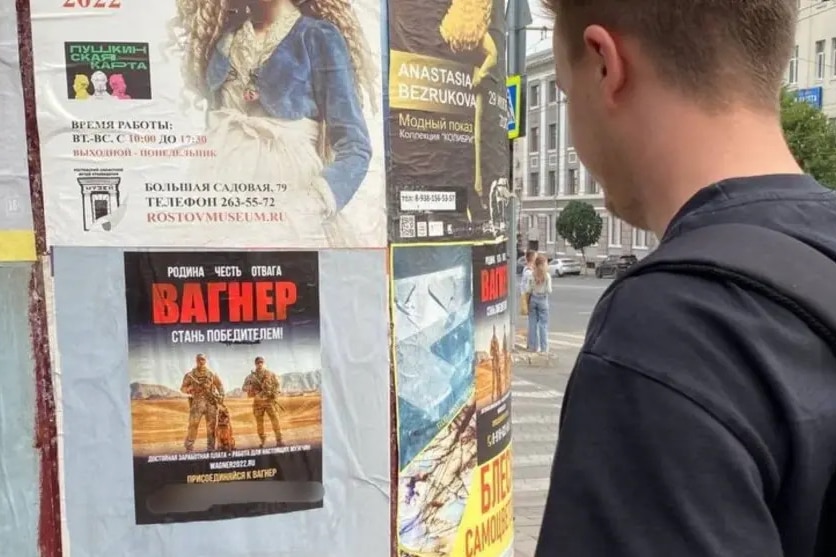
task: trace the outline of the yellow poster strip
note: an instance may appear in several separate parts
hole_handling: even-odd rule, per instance
[[[0,261],[6,262],[19,261],[36,261],[35,236],[33,230],[2,230],[0,233]]]
[[[510,445],[493,459],[477,466],[472,479],[470,494],[451,555],[457,557],[502,557],[513,543],[514,533],[512,459],[512,446]]]

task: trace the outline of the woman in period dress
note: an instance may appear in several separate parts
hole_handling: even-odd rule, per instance
[[[260,210],[281,214],[281,221],[265,223],[265,234],[286,245],[332,247],[359,245],[341,213],[360,187],[366,175],[371,157],[370,139],[363,112],[364,96],[376,112],[375,70],[368,45],[350,0],[177,0],[178,15],[176,26],[184,40],[183,75],[187,88],[208,103],[207,124],[208,145],[218,156],[201,162],[198,180],[206,182],[270,184],[271,205]]]

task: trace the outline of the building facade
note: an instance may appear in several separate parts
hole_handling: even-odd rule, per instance
[[[836,123],[836,0],[798,0],[799,11],[795,45],[786,76],[789,87],[796,90],[798,95],[821,109],[832,121]]]
[[[579,160],[574,148],[567,121],[565,96],[556,88],[553,57],[550,50],[530,55],[527,60],[527,107],[526,137],[516,141],[514,148],[515,185],[521,198],[519,230],[522,248],[531,248],[552,255],[562,254],[578,255],[556,232],[556,222],[561,210],[571,200],[584,201],[594,206],[603,220],[602,234],[597,244],[586,249],[585,253],[588,263],[613,254],[634,254],[641,259],[658,244],[653,234],[633,227],[613,216],[605,209],[602,190]]]

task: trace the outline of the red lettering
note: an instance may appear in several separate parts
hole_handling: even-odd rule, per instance
[[[175,286],[171,284],[152,284],[152,319],[154,324],[173,324],[178,322],[179,318],[179,308],[177,302],[177,290]]]
[[[481,290],[480,298],[483,303],[492,302],[508,296],[508,265],[482,270],[480,274]]]
[[[281,320],[287,319],[288,309],[290,306],[296,303],[298,291],[295,283],[287,281],[280,282],[276,282],[275,287],[276,319]]]
[[[486,464],[480,467],[481,500],[481,510],[482,514],[486,514],[492,506],[491,496],[492,492],[490,482],[488,476],[491,469],[489,464]]]
[[[185,283],[183,286],[182,300],[180,310],[180,323],[207,323],[207,314],[202,290],[200,283]]]
[[[274,314],[272,310],[274,300],[273,299],[273,284],[265,282],[260,282],[256,284],[255,302],[256,304],[256,319],[259,321],[263,321],[272,320]]]
[[[208,306],[207,311],[208,323],[217,323],[221,321],[220,302],[220,294],[226,291],[227,287],[227,283],[208,283],[207,288]]]
[[[473,530],[469,528],[466,532],[465,537],[465,545],[466,553],[467,557],[473,557],[475,554],[475,549],[473,546],[473,541],[474,535]]]
[[[511,465],[509,452],[507,450],[491,462],[480,467],[481,499],[481,508],[482,514],[486,514],[494,507],[510,496],[512,479],[511,476]]]
[[[232,322],[250,322],[254,319],[253,296],[253,283],[246,283],[230,282],[228,286],[229,300],[229,320]]]
[[[220,323],[225,320],[234,323],[259,321],[264,322],[288,319],[289,307],[297,302],[298,293],[296,284],[289,281],[263,282],[212,282],[208,283],[188,282],[181,285],[166,283],[156,283],[152,285],[152,319],[154,324]]]

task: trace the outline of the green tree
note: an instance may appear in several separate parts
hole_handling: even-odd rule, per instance
[[[790,148],[802,169],[830,188],[836,188],[836,125],[830,122],[822,111],[802,100],[797,100],[794,93],[785,89],[782,93],[781,102],[781,118],[783,130]]]
[[[576,250],[580,252],[583,258],[585,268],[586,260],[585,249],[598,241],[602,232],[603,220],[591,204],[574,200],[569,202],[559,215],[556,224],[557,234],[563,238]]]

